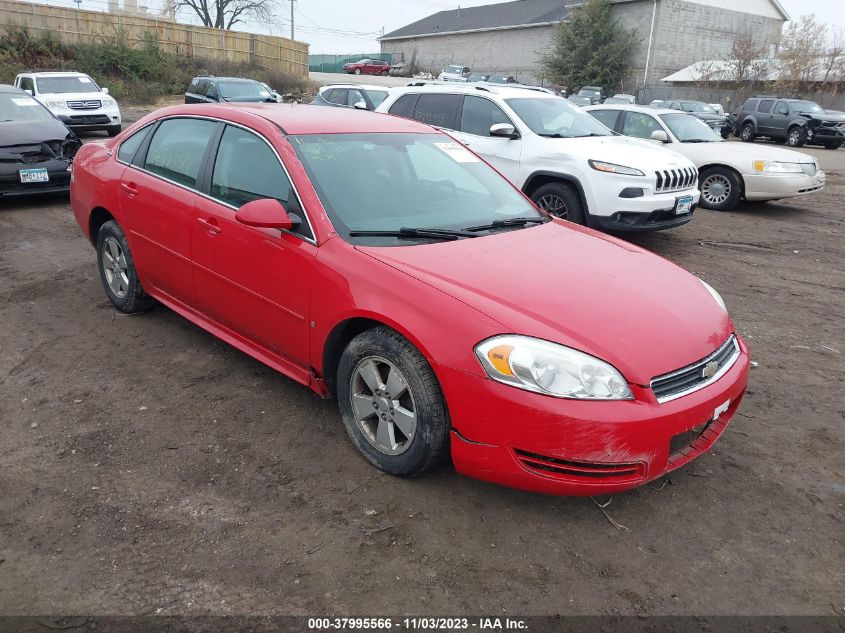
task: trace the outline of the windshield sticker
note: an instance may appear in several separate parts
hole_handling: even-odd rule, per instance
[[[39,104],[33,99],[17,98],[12,98],[12,102],[20,106],[35,106]]]
[[[457,162],[462,163],[471,163],[480,162],[480,159],[460,145],[456,143],[434,143],[434,146],[441,150]]]
[[[85,83],[88,84],[93,83],[92,80],[86,77],[78,77],[78,79],[81,83]]]

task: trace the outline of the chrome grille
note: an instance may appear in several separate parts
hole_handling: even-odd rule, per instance
[[[67,101],[67,105],[69,109],[80,110],[90,110],[102,108],[102,104],[100,100],[78,100],[76,101]]]
[[[651,387],[659,403],[666,402],[700,389],[716,381],[733,366],[740,354],[739,345],[735,335],[731,335],[729,339],[713,353],[693,364],[670,373],[653,378],[651,382]]]
[[[656,181],[655,191],[658,193],[683,190],[691,188],[697,183],[697,171],[693,168],[684,168],[680,169],[655,171]]]

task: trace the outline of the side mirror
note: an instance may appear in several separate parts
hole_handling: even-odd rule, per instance
[[[237,221],[245,225],[261,228],[270,228],[284,230],[291,230],[295,225],[299,224],[299,220],[294,220],[288,213],[282,203],[275,199],[266,198],[252,201],[244,205],[236,212],[235,217]]]
[[[367,109],[367,104],[363,101],[359,101],[355,103],[353,107],[356,109],[360,109],[365,110]]]
[[[666,132],[662,130],[654,130],[651,134],[651,140],[658,141],[664,143],[669,143],[670,141],[668,136]]]
[[[516,138],[516,131],[513,125],[506,123],[499,123],[491,126],[489,133],[494,137]]]
[[[109,94],[109,89],[106,87],[102,87],[102,92],[106,94]]]

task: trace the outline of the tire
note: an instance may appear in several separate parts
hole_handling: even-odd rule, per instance
[[[114,137],[118,135],[121,131],[122,130],[122,126],[120,125],[116,125],[118,126],[112,126],[108,128],[106,130],[109,137]]]
[[[699,178],[699,188],[701,192],[699,206],[713,210],[726,211],[735,208],[742,195],[743,183],[741,177],[731,169],[724,167],[712,167],[702,171]]]
[[[553,182],[543,185],[533,192],[531,199],[541,209],[557,217],[582,225],[586,225],[586,214],[579,194],[573,186],[562,182]]]
[[[825,143],[824,146],[826,149],[835,150],[842,146],[843,143],[844,142],[841,141],[837,142]]]
[[[356,75],[360,75],[362,71],[361,70],[360,68],[356,68],[354,71],[355,76]]]
[[[388,473],[399,476],[415,476],[432,469],[445,460],[449,453],[450,424],[446,404],[436,376],[425,358],[407,339],[388,327],[381,326],[363,332],[350,341],[340,359],[337,374],[337,397],[344,426],[354,445],[371,464]],[[401,408],[406,414],[400,415]]]
[[[741,128],[740,135],[740,139],[745,142],[752,142],[756,139],[756,134],[752,123],[745,123]]]
[[[381,71],[381,76],[387,76],[389,75],[389,71],[383,71],[382,73]]]
[[[787,145],[791,147],[802,147],[806,141],[806,133],[804,129],[798,126],[792,126],[787,133]]]
[[[97,260],[102,284],[109,299],[114,306],[123,313],[130,314],[146,311],[154,305],[154,301],[143,289],[138,278],[133,259],[124,233],[116,221],[112,220],[102,225],[97,236]],[[118,263],[116,268],[114,262]]]

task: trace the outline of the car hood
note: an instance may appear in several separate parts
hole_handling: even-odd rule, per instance
[[[769,146],[758,143],[753,144],[722,141],[713,143],[691,144],[685,145],[699,145],[704,149],[722,151],[735,155],[740,155],[751,160],[764,160],[795,163],[812,163],[816,161],[813,156],[784,148]]]
[[[698,112],[694,113],[690,113],[695,117],[705,121],[723,121],[727,118],[723,115],[720,115],[716,113],[707,113]]]
[[[843,121],[843,117],[836,115],[823,114],[803,113],[798,113],[798,117],[799,116],[815,121],[826,122],[834,122],[839,123]]]
[[[471,239],[402,247],[356,247],[362,252],[448,294],[502,324],[502,333],[515,333],[557,342],[609,361],[634,384],[647,385],[653,377],[678,369],[707,356],[726,340],[733,329],[729,318],[695,277],[671,262],[623,241],[557,220],[543,225]]]
[[[655,169],[667,169],[693,166],[688,159],[674,152],[669,151],[654,142],[630,137],[615,136],[574,138],[541,138],[546,143],[547,153],[541,153],[540,158],[553,158],[561,153],[572,156],[584,156],[590,159],[636,168],[645,171]]]
[[[0,146],[31,145],[54,140],[63,141],[69,137],[75,138],[65,125],[56,119],[50,119],[42,121],[16,121],[0,123]]]

